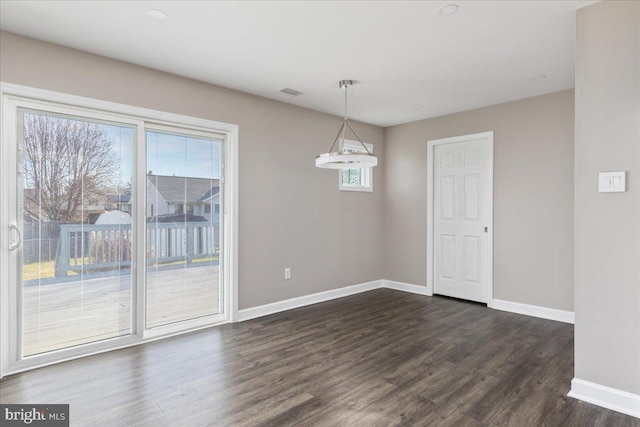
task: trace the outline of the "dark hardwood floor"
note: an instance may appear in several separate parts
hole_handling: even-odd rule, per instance
[[[483,306],[437,297],[426,297],[390,290],[382,289],[237,324],[232,324],[131,348],[56,365],[8,377],[0,382],[0,396],[3,403],[70,403],[71,425],[92,426],[251,426],[255,425],[352,426],[421,425],[428,426],[640,426],[640,420],[566,397],[573,374],[573,326],[489,309]]]

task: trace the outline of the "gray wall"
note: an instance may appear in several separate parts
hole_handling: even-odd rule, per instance
[[[385,278],[420,285],[426,285],[426,147],[429,140],[494,130],[494,298],[569,311],[573,311],[573,154],[574,142],[573,89],[551,94],[392,127],[385,129],[386,184],[385,189]]]
[[[577,14],[576,89],[575,223],[575,377],[640,395],[640,1],[606,1],[579,9]],[[597,193],[598,171],[627,170],[627,191],[623,193]]]
[[[239,308],[246,308],[381,278],[383,274],[382,248],[383,240],[383,129],[355,122],[360,138],[373,144],[381,164],[374,169],[374,193],[339,192],[337,171],[321,170],[314,167],[314,156],[327,150],[341,123],[340,118],[117,61],[8,33],[2,32],[0,36],[0,80],[6,82],[236,124],[240,127],[239,158]],[[292,267],[292,280],[284,281],[284,266]]]

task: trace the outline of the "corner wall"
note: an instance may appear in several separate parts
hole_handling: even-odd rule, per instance
[[[338,171],[315,169],[314,156],[327,149],[341,124],[341,118],[192,80],[6,32],[0,32],[0,81],[239,125],[239,308],[243,309],[379,279],[383,276],[383,221],[384,141],[382,128],[357,122],[356,127],[363,140],[372,144],[381,164],[374,169],[374,193],[342,192],[338,190]],[[292,267],[292,279],[284,281],[284,267]]]
[[[385,128],[386,185],[385,190],[385,279],[426,286],[426,183],[427,141],[494,130],[494,298],[514,302],[573,312],[573,199],[574,97],[573,89],[450,115]]]
[[[577,10],[576,84],[575,231],[575,378],[592,384],[592,389],[604,386],[637,395],[625,396],[636,403],[636,416],[640,416],[640,1],[605,1]],[[627,193],[598,193],[598,172],[627,170]]]

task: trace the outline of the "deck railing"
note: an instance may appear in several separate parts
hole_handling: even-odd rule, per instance
[[[69,272],[98,272],[130,267],[132,258],[132,232],[130,224],[111,225],[64,224],[60,226],[60,235],[55,262],[55,277],[66,277]],[[207,222],[189,222],[185,223],[146,223],[146,261],[149,266],[183,261],[189,264],[195,259],[213,257],[218,254],[219,228]]]

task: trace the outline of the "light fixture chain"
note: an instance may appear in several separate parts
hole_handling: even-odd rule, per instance
[[[344,118],[347,119],[348,117],[348,112],[347,108],[348,104],[348,84],[345,84],[344,86],[345,98],[345,109]]]
[[[346,137],[346,133],[347,129],[346,124],[348,124],[348,120],[345,116],[344,121],[342,127],[343,128],[342,139],[342,140],[338,148],[339,148],[339,152],[344,152],[344,146]]]
[[[330,148],[328,152],[331,153],[335,145],[339,138],[341,133],[342,133],[344,126],[345,128],[345,124],[343,121],[343,124],[341,128],[340,128],[336,137],[333,142],[333,143]]]
[[[362,146],[365,150],[367,154],[371,154],[371,153],[364,143],[361,140],[351,125],[349,120],[347,118],[346,123],[351,130],[358,141]]]

